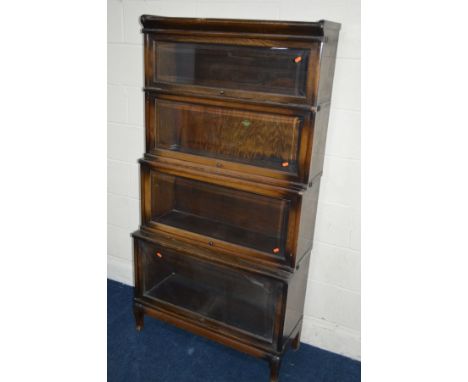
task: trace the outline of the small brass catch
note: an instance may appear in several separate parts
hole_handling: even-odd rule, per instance
[[[294,58],[294,62],[297,63],[301,62],[302,61],[302,57],[300,56],[298,56]]]
[[[157,257],[162,258],[163,257],[161,253],[159,252],[157,252],[156,255]]]
[[[290,164],[286,161],[284,162],[282,162],[281,166],[284,167],[288,167],[289,165]]]
[[[277,247],[273,249],[273,253],[277,254],[278,252],[279,254],[280,249]]]

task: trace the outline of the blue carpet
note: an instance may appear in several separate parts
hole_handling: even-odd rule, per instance
[[[142,332],[136,332],[132,309],[133,288],[108,280],[108,382],[269,382],[269,370],[267,362],[241,353],[158,321],[149,317],[145,317],[145,326]],[[302,343],[298,352],[288,351],[283,359],[280,375],[280,382],[353,382],[360,381],[360,362],[355,361]]]

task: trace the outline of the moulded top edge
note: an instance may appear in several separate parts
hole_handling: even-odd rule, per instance
[[[326,35],[326,30],[339,30],[342,24],[324,20],[313,22],[287,21],[263,20],[223,19],[193,18],[164,17],[160,16],[142,15],[140,19],[141,23],[145,29],[155,29],[162,30],[167,29],[174,30],[216,32],[256,33],[267,34],[287,35],[310,36],[322,36]]]

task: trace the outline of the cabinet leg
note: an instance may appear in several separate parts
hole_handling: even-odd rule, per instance
[[[144,313],[142,309],[138,307],[134,306],[134,314],[136,325],[136,327],[137,331],[141,331],[143,329],[144,325]]]
[[[272,356],[269,361],[270,365],[270,382],[278,382],[279,380],[279,374],[281,363],[281,358],[276,356]]]
[[[291,346],[294,351],[297,351],[300,347],[300,345],[301,331],[299,331],[296,336],[293,340]]]

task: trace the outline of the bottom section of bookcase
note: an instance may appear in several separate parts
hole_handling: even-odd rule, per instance
[[[178,246],[147,239],[138,232],[134,234],[135,278],[135,288],[134,309],[137,329],[142,330],[145,315],[156,318],[256,357],[264,359],[270,363],[271,381],[277,381],[282,356],[289,346],[295,348],[299,347],[305,289],[303,283],[307,278],[308,257],[303,267],[285,277],[275,276],[259,269],[244,269],[203,259],[181,250]]]

